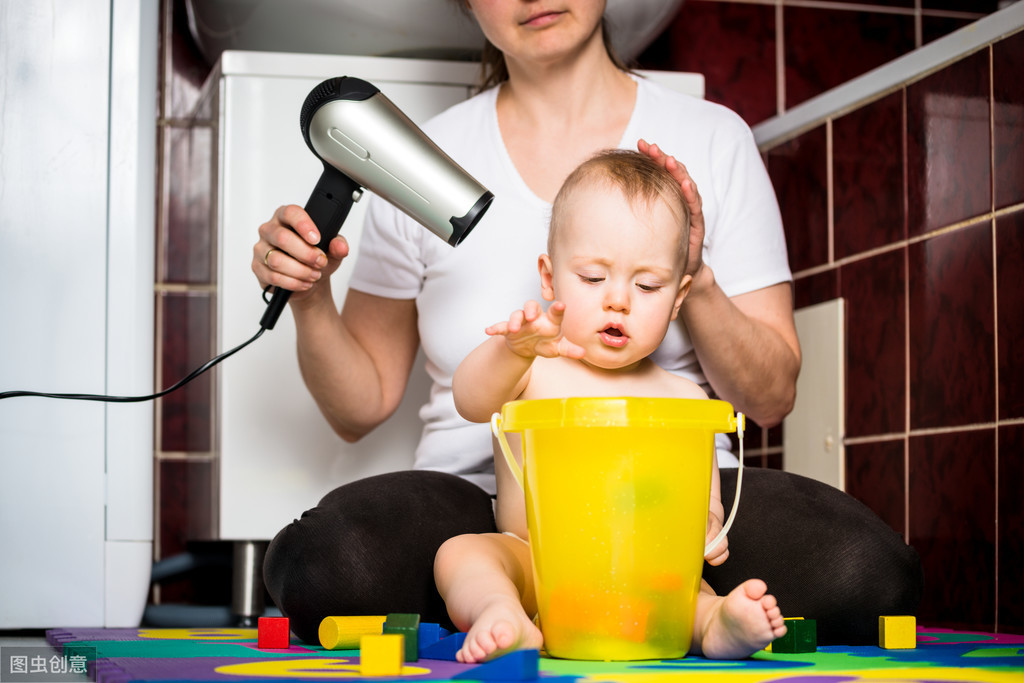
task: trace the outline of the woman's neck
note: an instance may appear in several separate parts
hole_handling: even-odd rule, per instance
[[[510,78],[502,85],[498,98],[499,115],[506,114],[537,131],[551,126],[578,125],[585,124],[591,117],[606,122],[608,102],[631,103],[635,86],[631,78],[616,67],[607,54],[600,33],[580,50],[569,58],[554,63],[526,64],[510,61],[507,65]]]

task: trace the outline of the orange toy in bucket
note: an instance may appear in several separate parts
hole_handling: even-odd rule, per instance
[[[689,649],[704,557],[715,433],[742,430],[742,415],[734,416],[731,404],[716,400],[628,398],[565,398],[507,402],[491,424],[513,473],[524,489],[540,624],[547,652],[554,657],[589,660],[669,659],[685,656]],[[508,445],[505,432],[521,434],[524,465],[520,468]]]

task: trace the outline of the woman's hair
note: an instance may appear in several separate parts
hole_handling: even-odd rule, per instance
[[[646,155],[636,151],[620,149],[609,149],[597,153],[579,166],[567,177],[553,202],[548,241],[548,253],[553,254],[556,232],[568,219],[568,205],[573,194],[581,187],[592,187],[599,184],[619,190],[623,196],[634,208],[650,207],[657,201],[663,201],[681,225],[678,258],[685,265],[688,254],[690,218],[690,210],[679,183],[665,168]]]
[[[504,54],[486,38],[481,55],[481,76],[477,91],[483,91],[500,84],[508,79],[508,72]],[[631,72],[630,68],[621,58],[614,49],[606,19],[602,17],[599,27],[602,33],[603,43],[607,54],[615,66],[622,71]],[[471,14],[469,0],[451,0],[459,9],[467,14]]]

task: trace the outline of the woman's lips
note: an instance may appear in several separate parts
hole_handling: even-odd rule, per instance
[[[521,25],[536,27],[544,26],[552,22],[562,15],[562,12],[552,11],[547,11],[534,14],[528,17]]]

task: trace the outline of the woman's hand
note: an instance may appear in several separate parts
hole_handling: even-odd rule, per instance
[[[540,304],[535,301],[528,301],[522,310],[515,311],[508,321],[489,326],[485,331],[489,336],[504,336],[507,347],[514,353],[525,358],[544,357],[563,357],[579,359],[584,356],[584,349],[564,338],[561,331],[561,326],[566,305],[557,301],[552,303],[546,312],[542,310]]]
[[[673,157],[664,153],[656,144],[640,139],[637,144],[638,151],[648,156],[667,170],[670,174],[679,184],[691,214],[691,223],[689,235],[689,254],[685,273],[691,275],[696,281],[698,272],[703,268],[702,252],[705,233],[705,225],[702,210],[702,201],[695,182],[690,176],[685,166]]]
[[[293,291],[291,301],[296,301],[311,291],[315,284],[332,274],[348,254],[349,247],[344,237],[338,236],[330,242],[328,255],[316,246],[320,240],[320,234],[315,224],[304,209],[296,205],[289,205],[278,208],[273,217],[259,227],[259,241],[254,245],[253,252],[252,269],[262,287],[270,285]]]

